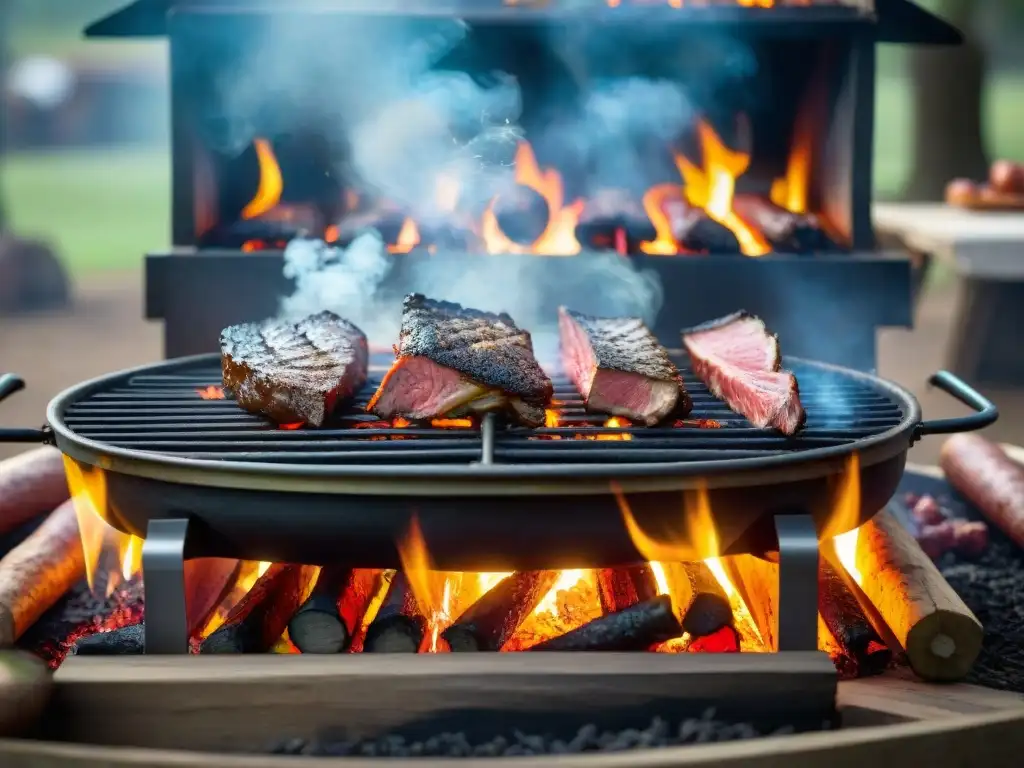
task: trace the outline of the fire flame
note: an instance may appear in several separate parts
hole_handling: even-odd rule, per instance
[[[834,551],[842,566],[857,584],[863,584],[863,577],[857,566],[856,557],[861,509],[860,464],[858,454],[852,454],[847,460],[846,466],[839,483],[833,504],[832,515],[824,536],[829,537],[831,531],[845,531],[832,537]]]
[[[413,514],[405,537],[397,543],[400,560],[411,591],[419,609],[427,620],[429,631],[426,639],[427,647],[420,649],[429,652],[439,652],[440,633],[452,622],[453,592],[457,590],[461,581],[461,574],[438,572],[433,567],[417,515]]]
[[[491,202],[483,214],[481,222],[481,235],[488,253],[494,254],[511,253],[517,254],[534,253],[556,256],[576,255],[582,249],[575,235],[575,229],[583,210],[584,203],[581,199],[565,206],[563,184],[560,174],[553,168],[541,169],[529,143],[522,141],[518,146],[515,158],[515,182],[536,191],[548,204],[549,220],[543,233],[529,246],[522,246],[509,239],[501,230],[494,210],[495,200]]]
[[[640,243],[640,250],[644,253],[652,255],[677,255],[681,250],[674,235],[672,225],[666,210],[668,205],[673,198],[680,198],[681,194],[677,184],[659,184],[647,190],[642,199],[642,204],[649,219],[655,230],[656,236],[654,241],[645,241]]]
[[[222,387],[211,385],[206,387],[196,389],[197,394],[201,399],[208,400],[220,400],[225,399],[225,393]]]
[[[395,254],[401,254],[408,253],[420,243],[420,235],[419,230],[414,220],[407,217],[404,221],[398,235],[396,243],[387,246],[389,252]]]
[[[258,138],[253,141],[259,168],[259,182],[257,190],[253,198],[243,209],[241,213],[241,218],[247,220],[257,218],[272,210],[280,201],[283,188],[283,176],[269,140]]]
[[[703,156],[703,167],[699,167],[680,154],[675,155],[677,166],[684,180],[686,197],[691,204],[704,210],[710,218],[728,228],[736,237],[744,254],[750,256],[761,256],[770,252],[771,248],[764,236],[741,218],[732,208],[736,179],[746,171],[750,162],[750,153],[736,151],[726,147],[710,123],[702,119],[698,121],[697,130]]]

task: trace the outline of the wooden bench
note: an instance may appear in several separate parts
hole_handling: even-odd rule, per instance
[[[940,204],[875,204],[874,209],[875,228],[881,240],[895,240],[913,254],[924,255],[954,270],[959,279],[955,322],[949,345],[947,367],[972,382],[1018,386],[1024,385],[1024,350],[1018,329],[1024,328],[1024,213],[967,211]]]

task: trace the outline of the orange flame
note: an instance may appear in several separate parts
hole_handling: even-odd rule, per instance
[[[826,538],[830,530],[843,531],[832,539],[835,553],[842,566],[857,584],[863,584],[863,576],[857,566],[856,559],[861,507],[860,468],[859,456],[853,453],[847,460],[846,467],[839,484],[833,505],[832,513],[825,534]]]
[[[750,256],[761,256],[770,252],[771,248],[764,236],[746,222],[734,211],[732,206],[736,179],[747,170],[750,160],[750,154],[732,150],[726,147],[712,126],[705,120],[698,121],[697,129],[703,155],[703,168],[699,167],[680,154],[676,154],[676,163],[684,180],[686,197],[691,204],[704,210],[709,217],[729,229],[736,237],[744,254]]]
[[[584,203],[581,199],[565,206],[563,184],[560,174],[553,168],[541,169],[528,142],[522,141],[518,146],[515,158],[515,170],[514,179],[517,184],[533,189],[547,202],[550,217],[545,230],[530,246],[523,246],[514,242],[502,232],[494,210],[495,200],[486,208],[481,221],[481,235],[488,253],[535,253],[557,256],[575,255],[582,249],[575,235],[575,229],[583,210]]]
[[[438,572],[433,567],[417,516],[413,514],[405,537],[397,543],[401,563],[411,591],[419,609],[427,620],[429,631],[422,651],[438,652],[440,632],[450,624],[452,619],[453,592],[458,590],[462,574]]]
[[[674,198],[678,198],[680,194],[677,185],[671,184],[659,184],[647,190],[643,196],[642,203],[646,213],[654,228],[656,235],[655,240],[640,242],[640,249],[643,253],[654,255],[676,255],[680,250],[673,232],[672,224],[666,211],[666,204]]]
[[[239,570],[231,589],[213,611],[210,618],[199,634],[200,638],[206,638],[222,625],[231,611],[253,587],[257,581],[271,566],[271,562],[243,561],[240,566]]]
[[[220,400],[225,399],[225,393],[222,387],[210,385],[206,387],[196,389],[197,394],[201,399],[208,400]]]
[[[398,235],[396,243],[388,246],[388,252],[395,254],[400,254],[409,253],[414,247],[420,243],[420,235],[419,230],[414,220],[407,217],[404,221]]]
[[[259,182],[257,190],[253,198],[243,209],[241,213],[241,218],[246,220],[256,218],[266,213],[275,207],[280,201],[283,188],[283,180],[282,173],[269,140],[258,138],[253,141],[259,168]]]
[[[434,419],[431,421],[431,425],[436,428],[456,428],[461,429],[473,427],[473,421],[468,418],[449,418],[445,419]]]
[[[719,551],[719,540],[712,516],[709,495],[706,487],[702,486],[694,490],[682,491],[683,505],[675,525],[666,526],[656,538],[642,529],[635,516],[625,495],[617,483],[612,483],[612,490],[616,498],[623,520],[633,544],[647,561],[674,561],[678,562],[693,561],[717,555]]]

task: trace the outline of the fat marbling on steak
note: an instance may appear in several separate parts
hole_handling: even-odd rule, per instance
[[[330,312],[326,311],[305,318],[295,323],[279,321],[243,324],[228,327],[221,334],[222,371],[224,387],[231,391],[239,405],[245,410],[263,415],[280,424],[303,423],[313,426],[321,426],[338,405],[358,392],[367,381],[368,341],[360,328]]]
[[[609,318],[588,316],[562,307],[558,310],[562,360],[565,371],[582,396],[588,411],[620,416],[651,427],[671,415],[682,417],[690,411],[692,404],[676,367],[663,347],[640,318]]]
[[[509,315],[490,313],[463,307],[459,304],[429,299],[419,294],[410,294],[405,299],[397,357],[367,408],[386,419],[399,416],[414,420],[450,417],[501,410],[528,427],[544,424],[544,409],[554,392],[551,382],[535,359],[531,335],[517,326]]]
[[[757,428],[771,427],[787,435],[793,435],[804,426],[806,415],[800,401],[797,379],[792,373],[781,371],[781,355],[777,336],[769,332],[760,318],[743,311],[683,331],[683,342],[689,354],[694,372],[708,387],[712,394],[724,401],[732,410],[744,416]]]

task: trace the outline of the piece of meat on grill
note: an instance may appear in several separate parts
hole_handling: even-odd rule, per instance
[[[609,318],[588,316],[561,306],[559,310],[559,326],[562,362],[566,372],[582,396],[588,411],[624,417],[651,427],[671,415],[681,417],[690,411],[692,404],[676,367],[663,347],[640,318]]]
[[[223,383],[244,410],[264,415],[278,424],[304,423],[313,426],[321,426],[338,405],[355,394],[364,386],[367,377],[368,345],[364,333],[350,322],[326,310],[293,323],[280,321],[243,324],[228,327],[220,334]]]
[[[781,356],[777,336],[770,333],[760,319],[745,312],[738,312],[683,332],[683,342],[688,352],[694,372],[708,387],[712,394],[725,402],[730,409],[742,415],[758,428],[772,427],[786,435],[793,435],[802,428],[806,420],[806,414],[801,404],[796,376],[789,372],[781,371]]]
[[[463,416],[502,410],[514,420],[528,426],[541,426],[544,422],[544,409],[551,399],[553,388],[550,380],[536,361],[530,334],[517,327],[510,316],[465,308],[458,304],[433,300],[418,294],[411,294],[405,298],[397,357],[367,408],[386,420],[399,416],[413,420]]]

